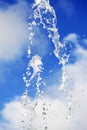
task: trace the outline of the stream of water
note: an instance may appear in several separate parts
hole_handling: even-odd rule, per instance
[[[48,0],[35,0],[33,4],[32,5],[32,14],[33,15],[29,16],[28,28],[29,34],[29,38],[28,55],[29,62],[27,68],[26,67],[26,72],[27,73],[23,74],[23,79],[25,83],[26,86],[25,91],[22,96],[21,104],[24,109],[24,112],[22,116],[23,119],[21,121],[21,129],[26,130],[49,130],[49,128],[47,124],[48,116],[50,105],[52,105],[49,100],[46,103],[43,92],[40,88],[43,82],[43,77],[42,79],[41,74],[44,70],[43,59],[44,58],[37,54],[36,54],[32,56],[32,51],[31,49],[33,45],[34,47],[34,40],[33,40],[36,34],[35,32],[35,28],[38,27],[43,29],[46,33],[48,38],[53,44],[54,48],[53,52],[55,56],[58,60],[62,67],[62,71],[61,82],[59,86],[58,87],[59,91],[63,91],[63,92],[67,91],[67,83],[68,77],[66,71],[66,63],[68,63],[68,60],[70,56],[71,51],[69,48],[71,45],[68,43],[63,43],[60,41],[60,37],[57,26],[57,21],[56,14],[54,8],[50,5],[50,1]],[[41,120],[43,125],[40,124],[38,127],[39,127],[39,129],[34,125],[34,121],[37,120],[39,115],[36,113],[36,109],[38,108],[39,101],[40,102],[42,110],[41,115],[42,115]],[[32,104],[32,99],[30,99],[29,94],[29,88],[32,87],[32,83],[35,78],[36,93],[36,97],[35,102],[34,100]],[[68,103],[69,107],[69,113],[67,117],[68,118],[70,117],[71,105],[71,98],[70,98]],[[39,35],[38,38],[40,37]]]

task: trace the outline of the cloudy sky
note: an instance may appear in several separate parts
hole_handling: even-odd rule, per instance
[[[86,9],[87,2],[86,0],[82,1],[83,0],[50,0],[50,4],[54,7],[56,13],[57,19],[57,26],[60,36],[60,40],[63,42],[69,42],[72,46],[71,55],[69,59],[69,63],[66,66],[66,70],[69,81],[67,86],[70,91],[72,103],[70,117],[71,118],[67,119],[68,111],[68,102],[65,94],[58,89],[59,85],[61,81],[61,65],[57,62],[59,62],[57,58],[52,53],[54,48],[53,44],[48,40],[46,32],[43,31],[37,28],[35,29],[36,35],[34,41],[34,45],[32,48],[32,55],[38,54],[42,57],[44,70],[42,74],[43,81],[47,84],[42,88],[45,94],[44,100],[48,109],[46,123],[48,127],[48,130],[54,130],[52,129],[59,130],[57,129],[64,130],[83,130],[81,129],[87,130],[87,31],[86,27],[87,21],[87,7]],[[29,35],[28,28],[28,18],[32,13],[31,4],[35,1],[31,0],[0,0],[0,130],[21,130],[22,128],[21,119],[25,120],[25,126],[29,125],[28,119],[24,118],[22,115],[25,110],[21,105],[20,98],[23,93],[25,89],[25,84],[22,78],[24,73],[26,72],[26,68],[28,63],[27,53],[27,49],[29,44],[28,35]],[[30,101],[32,105],[38,99],[38,104],[36,110],[37,118],[33,121],[33,126],[39,130],[43,129],[44,123],[42,120],[41,115],[42,107],[42,103],[41,99],[35,98],[35,93],[36,91],[35,86],[30,88],[29,97],[34,99]],[[50,57],[50,52],[52,54]]]

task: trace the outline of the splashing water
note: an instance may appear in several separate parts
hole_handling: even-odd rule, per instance
[[[28,49],[28,55],[29,61],[28,66],[26,70],[26,74],[23,75],[23,79],[26,85],[26,88],[24,93],[22,97],[22,104],[25,110],[23,115],[24,119],[24,121],[22,118],[22,126],[23,130],[29,129],[30,130],[38,130],[34,128],[32,124],[33,124],[33,122],[37,117],[37,113],[35,113],[35,111],[37,108],[38,102],[39,104],[38,99],[32,106],[32,104],[29,97],[28,98],[29,89],[32,85],[33,80],[36,78],[36,80],[35,84],[37,92],[36,92],[38,97],[41,99],[42,103],[42,111],[43,129],[40,125],[41,130],[45,130],[49,129],[46,122],[47,114],[47,110],[48,112],[49,108],[44,99],[44,97],[41,90],[40,91],[40,87],[42,84],[42,80],[41,73],[42,73],[44,69],[43,66],[42,57],[36,54],[37,55],[32,56],[31,46],[34,46],[34,44],[33,40],[35,35],[34,28],[38,26],[42,26],[44,30],[46,30],[48,38],[49,39],[51,40],[54,46],[54,50],[53,52],[56,57],[59,61],[59,62],[62,66],[62,74],[61,83],[59,87],[60,90],[65,91],[66,91],[66,82],[68,79],[68,77],[66,73],[66,68],[65,66],[68,61],[71,51],[70,52],[70,47],[71,47],[69,43],[62,43],[60,42],[60,38],[57,27],[56,28],[57,20],[56,15],[54,10],[52,6],[50,4],[49,0],[35,0],[34,4],[32,5],[33,15],[32,14],[29,18],[28,28],[29,32],[29,44],[30,42]],[[70,115],[71,105],[71,101],[70,98],[68,103],[69,107],[69,117]],[[29,123],[30,121],[29,126],[26,126],[25,120],[25,116]],[[29,118],[29,113],[31,116],[31,118]],[[35,116],[36,114],[36,118]]]

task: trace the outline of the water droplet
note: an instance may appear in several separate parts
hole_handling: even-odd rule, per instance
[[[45,129],[46,130],[49,128],[46,126]]]
[[[43,107],[43,111],[45,111],[45,107]]]
[[[43,116],[44,115],[48,114],[46,112],[42,112]]]

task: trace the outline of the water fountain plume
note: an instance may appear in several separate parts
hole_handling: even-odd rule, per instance
[[[45,30],[46,30],[48,38],[49,39],[50,39],[54,46],[54,48],[53,52],[56,58],[58,59],[60,65],[61,63],[62,67],[62,71],[61,82],[59,86],[59,89],[63,91],[65,91],[67,90],[66,86],[67,86],[66,80],[67,82],[66,65],[67,63],[71,53],[70,49],[68,49],[71,45],[66,43],[62,43],[60,40],[60,37],[57,26],[57,20],[55,11],[51,5],[49,0],[35,0],[33,4],[32,5],[33,14],[29,17],[28,29],[29,33],[29,44],[30,42],[28,49],[28,55],[29,61],[28,66],[26,70],[26,72],[23,76],[23,79],[26,85],[26,88],[24,93],[22,97],[22,104],[24,107],[27,114],[26,115],[25,113],[26,117],[30,116],[28,114],[31,113],[31,119],[28,120],[31,122],[32,125],[33,119],[34,121],[36,117],[32,116],[37,113],[35,113],[35,112],[37,105],[40,102],[36,101],[33,106],[30,102],[30,100],[28,95],[29,93],[29,88],[32,87],[32,82],[36,77],[35,87],[36,85],[36,93],[38,98],[40,98],[43,103],[42,108],[42,113],[43,121],[45,118],[44,129],[45,130],[49,129],[46,123],[46,119],[47,111],[44,111],[48,108],[46,108],[47,104],[45,102],[43,94],[42,96],[42,92],[40,89],[40,85],[41,87],[43,78],[42,80],[41,73],[44,71],[43,64],[42,60],[43,61],[41,56],[37,54],[32,56],[32,53],[31,46],[34,46],[33,40],[35,35],[34,28],[38,26],[38,27],[42,26],[44,31]],[[26,128],[28,129],[29,128],[29,130],[38,130],[31,125],[29,125],[31,126]],[[69,107],[71,107],[71,103],[69,101]],[[23,130],[25,130],[25,127],[23,127]],[[48,109],[49,111],[49,106]],[[32,72],[31,70],[32,68]],[[23,123],[23,120],[22,121]]]

